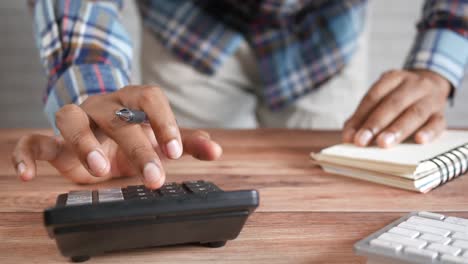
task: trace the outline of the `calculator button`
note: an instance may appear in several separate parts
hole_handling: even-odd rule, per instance
[[[211,183],[207,184],[207,185],[210,189],[211,192],[221,192],[222,190],[218,187],[215,185]]]
[[[66,205],[77,205],[88,204],[92,204],[92,191],[88,190],[85,190],[81,191],[72,191],[68,193],[67,198]]]
[[[137,193],[127,194],[125,197],[125,199],[138,199],[144,197],[146,197],[146,199],[150,199],[154,198],[154,194],[150,192],[146,193],[145,191],[145,193],[139,192],[141,193]]]
[[[160,188],[176,188],[180,187],[180,185],[176,183],[166,183]]]
[[[98,196],[99,202],[111,202],[124,200],[123,194],[121,189],[119,188],[114,188],[110,189],[104,189],[98,190]]]
[[[188,185],[193,184],[191,185],[196,184],[204,184],[205,182],[206,181],[199,180],[197,181],[187,181],[182,183],[185,184],[190,184]]]
[[[150,189],[148,189],[143,185],[134,185],[132,186],[126,186],[128,187],[124,189],[124,191],[133,192],[141,192],[149,190]]]
[[[169,194],[180,193],[184,193],[186,192],[182,189],[181,188],[177,189],[169,189],[161,190],[159,191],[163,194]]]

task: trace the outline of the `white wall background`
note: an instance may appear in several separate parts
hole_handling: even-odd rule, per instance
[[[5,0],[0,2],[0,80],[2,84],[0,96],[0,113],[4,113],[1,118],[0,127],[47,127],[48,124],[42,111],[42,95],[45,84],[45,80],[34,45],[32,35],[32,21],[26,7],[26,1]],[[415,23],[419,17],[423,0],[396,0],[392,1],[378,0],[369,0],[370,8],[370,17],[369,21],[370,31],[370,59],[369,70],[370,82],[374,81],[385,70],[401,67],[405,56],[411,45],[415,32]],[[449,125],[453,127],[468,127],[468,82],[465,82],[463,89],[456,94],[455,107],[448,109]],[[139,33],[139,22],[133,5],[128,5],[124,13],[124,22],[138,45]]]

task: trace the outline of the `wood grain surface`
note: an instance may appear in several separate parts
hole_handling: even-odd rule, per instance
[[[224,150],[223,158],[215,162],[201,162],[188,157],[166,164],[168,180],[176,182],[201,179],[209,180],[226,190],[256,188],[260,193],[261,205],[247,222],[238,239],[229,242],[224,248],[210,249],[192,245],[133,250],[93,257],[89,263],[284,263],[365,263],[365,258],[356,256],[351,248],[355,242],[408,212],[418,210],[436,211],[468,218],[468,177],[461,177],[427,194],[422,194],[396,189],[325,173],[310,162],[308,153],[339,142],[339,132],[327,131],[280,130],[265,129],[261,130],[211,130],[212,137],[220,142]],[[57,195],[72,190],[123,186],[140,183],[135,177],[122,178],[91,186],[73,184],[59,175],[46,162],[38,165],[39,176],[32,182],[23,183],[18,180],[10,163],[9,156],[18,138],[22,135],[33,132],[51,134],[49,130],[7,129],[0,132],[0,263],[65,263],[69,260],[60,255],[53,240],[48,237],[42,223],[42,209],[53,205]]]

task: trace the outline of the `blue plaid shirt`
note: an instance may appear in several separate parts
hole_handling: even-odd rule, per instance
[[[204,74],[213,74],[226,58],[234,53],[241,41],[248,41],[256,56],[264,87],[262,99],[273,109],[280,108],[332,78],[348,63],[356,48],[356,41],[364,24],[367,0],[245,0],[241,1],[231,0],[142,0],[138,2],[144,23],[169,51]],[[119,13],[124,1],[110,0],[95,1],[87,0],[33,0],[36,40],[42,61],[49,78],[44,100],[49,119],[54,125],[54,114],[62,105],[70,103],[80,104],[90,95],[115,91],[129,83],[129,76],[132,58],[132,46],[130,38],[120,22]],[[444,76],[455,88],[460,85],[468,60],[468,0],[426,0],[422,18],[418,24],[418,34],[405,64],[406,69],[418,68],[431,70]]]

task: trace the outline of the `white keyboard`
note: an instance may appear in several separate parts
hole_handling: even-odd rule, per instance
[[[413,212],[395,221],[378,231],[358,242],[354,246],[356,253],[368,257],[368,263],[422,263],[451,264],[468,263],[468,219],[466,219],[427,212]]]

